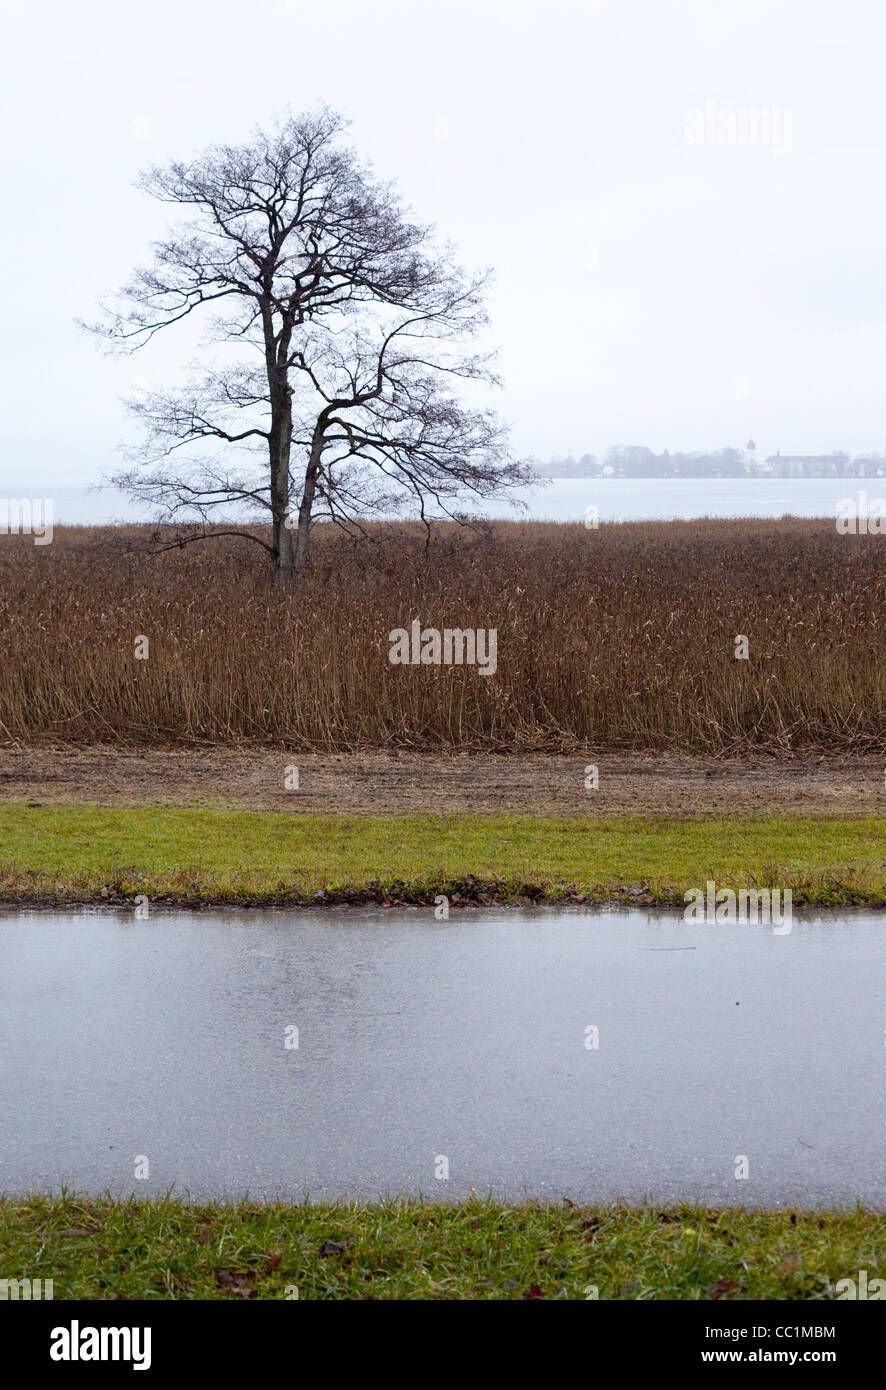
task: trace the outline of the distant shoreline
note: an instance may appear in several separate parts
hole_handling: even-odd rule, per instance
[[[788,473],[742,474],[717,474],[695,473],[665,474],[650,473],[646,474],[626,474],[574,473],[566,474],[537,472],[538,481],[589,481],[602,482],[617,481],[621,482],[636,481],[678,482],[687,480],[708,481],[729,481],[754,483],[785,480],[798,482],[807,480],[842,481],[861,481],[876,482],[886,478],[886,473],[874,474],[807,474],[797,475]]]

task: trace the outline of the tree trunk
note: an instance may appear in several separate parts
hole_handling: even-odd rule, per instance
[[[296,577],[302,572],[307,562],[313,507],[320,470],[323,445],[323,430],[319,426],[312,441],[310,457],[306,471],[302,498],[299,510],[294,564]]]
[[[272,404],[272,426],[270,434],[271,501],[272,509],[274,566],[274,584],[290,582],[294,575],[291,523],[289,514],[290,462],[292,419],[290,398],[288,392]]]

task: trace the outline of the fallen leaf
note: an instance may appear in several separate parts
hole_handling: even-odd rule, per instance
[[[246,1274],[224,1269],[216,1271],[216,1281],[221,1287],[226,1288],[246,1299],[251,1298],[253,1290],[251,1286],[256,1276],[255,1271],[247,1271]]]
[[[350,1240],[341,1242],[337,1241],[327,1240],[320,1249],[319,1254],[321,1258],[325,1258],[342,1255],[346,1252],[348,1245],[352,1243]]]
[[[716,1301],[724,1298],[740,1288],[738,1281],[732,1278],[723,1276],[714,1284],[706,1287],[706,1293],[709,1298]]]

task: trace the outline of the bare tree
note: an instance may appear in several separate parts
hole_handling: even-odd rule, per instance
[[[94,330],[123,351],[141,349],[161,331],[198,313],[209,318],[207,345],[216,349],[211,365],[173,391],[145,393],[129,404],[147,428],[133,467],[111,481],[162,508],[166,519],[199,518],[204,529],[189,536],[243,534],[271,551],[275,580],[292,579],[306,564],[312,522],[323,515],[344,526],[359,525],[360,518],[414,506],[422,517],[445,513],[468,490],[484,498],[530,476],[508,453],[505,429],[489,410],[462,405],[454,390],[459,381],[495,382],[488,357],[466,348],[486,324],[483,300],[487,276],[466,277],[455,264],[450,247],[437,245],[431,229],[411,219],[390,185],[379,182],[342,139],[345,122],[327,108],[296,118],[288,117],[240,147],[213,147],[191,163],[150,169],[140,183],[154,197],[192,209],[191,219],[153,247],[153,264],[136,272]],[[232,504],[271,520],[271,544],[239,526],[205,527]]]

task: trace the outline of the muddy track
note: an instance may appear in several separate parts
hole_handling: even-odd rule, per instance
[[[369,753],[349,755],[301,754],[266,748],[228,747],[141,749],[96,746],[0,747],[0,800],[66,804],[88,802],[103,804],[227,804],[249,809],[310,813],[332,812],[356,814],[502,812],[593,815],[724,815],[753,812],[856,815],[886,813],[885,757],[712,760],[662,756],[637,757],[619,754],[531,755]],[[585,788],[585,768],[593,761],[599,769],[599,788]],[[298,767],[298,790],[285,790],[286,768]]]

